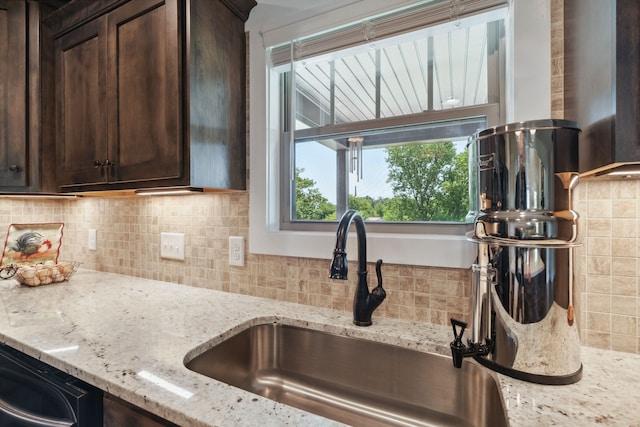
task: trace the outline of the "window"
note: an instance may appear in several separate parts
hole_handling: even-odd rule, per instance
[[[358,209],[374,229],[400,231],[396,223],[412,223],[412,227],[403,226],[406,232],[428,232],[434,228],[423,223],[463,223],[468,210],[467,137],[479,130],[503,121],[504,78],[504,13],[489,12],[416,29],[415,13],[425,13],[425,5],[401,13],[413,29],[409,32],[378,38],[375,30],[386,17],[371,18],[357,25],[293,41],[272,50],[272,78],[279,93],[281,133],[282,188],[280,206],[281,228],[295,230],[322,229],[321,221],[334,221],[350,208]],[[358,31],[365,36],[359,44],[350,40]],[[396,22],[395,33],[405,29]],[[460,227],[448,227],[459,234]]]
[[[303,225],[303,229],[287,229],[282,225],[281,205],[285,188],[282,182],[282,171],[291,168],[290,158],[282,159],[281,147],[291,142],[281,134],[280,74],[270,72],[291,59],[290,41],[331,28],[356,22],[416,3],[410,0],[378,0],[356,1],[326,0],[328,2],[299,2],[307,5],[316,4],[318,9],[308,10],[284,8],[264,2],[255,7],[246,26],[249,36],[249,131],[250,135],[249,176],[249,227],[248,250],[253,254],[300,257],[329,260],[336,238],[335,223],[310,222],[301,224],[294,222],[292,226]],[[506,15],[505,31],[506,59],[505,76],[494,76],[499,81],[490,83],[505,85],[506,101],[500,104],[500,116],[505,115],[504,122],[512,122],[550,117],[551,96],[550,75],[551,68],[550,5],[547,0],[511,0]],[[368,256],[370,260],[382,258],[386,263],[459,268],[468,268],[477,255],[477,247],[467,240],[462,226],[457,223],[394,223],[390,224],[367,221]],[[464,6],[465,13],[471,14],[484,8],[491,0],[452,0],[438,2],[444,10],[420,16],[421,23],[432,22],[436,25],[450,21],[448,8],[455,3]],[[390,29],[398,32],[397,20],[382,21],[370,18],[376,30],[376,43],[380,43]],[[307,41],[305,51],[307,55],[320,56],[320,46]],[[272,46],[286,46],[281,63],[276,60]],[[354,33],[362,40],[361,24]],[[418,28],[405,25],[407,33]],[[417,11],[410,11],[409,15],[419,17]],[[353,248],[348,252],[351,257],[357,253]],[[349,47],[346,37],[342,49]],[[433,110],[434,117],[441,113]]]

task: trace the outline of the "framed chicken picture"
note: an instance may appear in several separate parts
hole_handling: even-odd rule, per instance
[[[33,224],[11,224],[9,227],[0,265],[2,267],[9,265],[44,263],[50,261],[57,263],[59,252],[61,246],[64,223],[35,223]]]

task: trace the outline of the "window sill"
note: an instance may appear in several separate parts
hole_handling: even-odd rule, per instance
[[[409,265],[468,269],[476,258],[476,250],[475,245],[463,236],[437,235],[418,235],[367,233],[367,253],[369,262],[373,262],[378,259],[383,259],[385,263]],[[325,232],[279,231],[270,231],[265,228],[250,227],[249,248],[251,253],[308,258],[326,259],[329,264],[336,242],[336,234]],[[348,237],[347,251],[350,260],[355,260],[357,256],[355,230]]]

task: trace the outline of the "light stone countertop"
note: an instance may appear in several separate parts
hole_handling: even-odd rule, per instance
[[[32,288],[20,286],[15,280],[0,281],[0,341],[69,373],[133,404],[180,425],[189,426],[331,426],[339,423],[272,401],[190,371],[183,364],[185,356],[199,353],[248,326],[268,322],[279,322],[410,347],[422,351],[448,354],[452,328],[374,317],[374,326],[364,328],[352,326],[350,313],[324,309],[125,276],[80,269],[69,282]],[[583,380],[567,386],[544,386],[527,383],[498,375],[511,426],[589,425],[640,426],[640,412],[634,409],[640,392],[640,356],[582,347]],[[150,373],[176,386],[181,392],[193,393],[188,397],[167,390],[148,380],[141,372]]]

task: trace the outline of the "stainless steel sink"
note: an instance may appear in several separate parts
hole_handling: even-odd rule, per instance
[[[461,369],[454,369],[450,357],[410,350],[406,348],[302,328],[276,324],[264,324],[248,328],[184,363],[189,369],[212,378],[297,408],[348,424],[374,426],[384,425],[423,426],[509,426],[497,382],[490,372],[475,363],[465,362]]]

